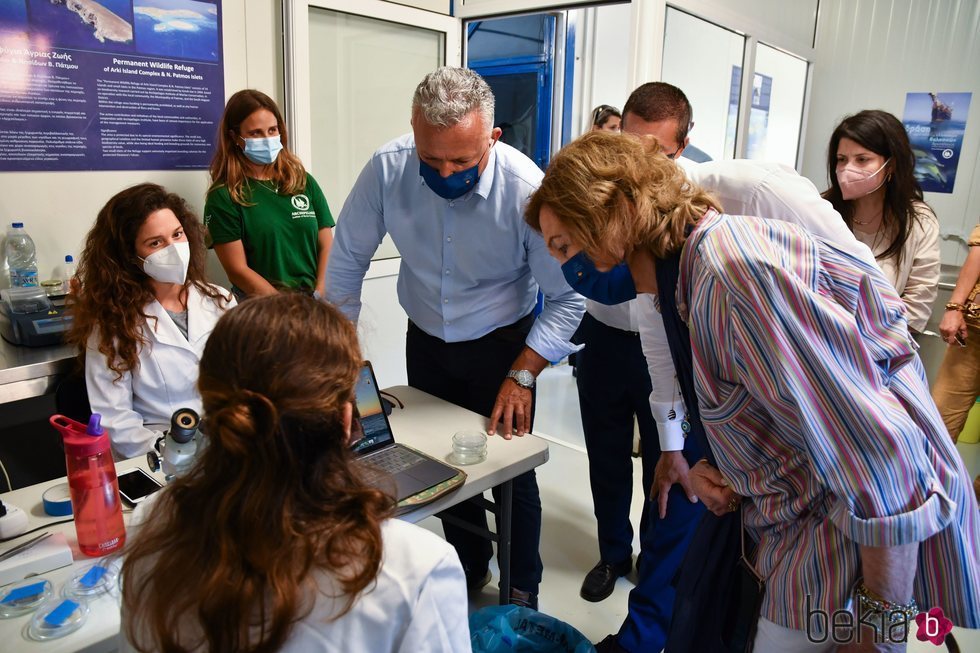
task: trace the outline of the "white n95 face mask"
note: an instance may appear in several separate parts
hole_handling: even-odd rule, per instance
[[[190,248],[188,242],[175,242],[143,259],[143,271],[156,281],[166,283],[185,284],[190,258]]]

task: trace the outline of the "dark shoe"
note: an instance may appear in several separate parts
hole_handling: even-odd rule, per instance
[[[512,587],[510,593],[509,604],[527,608],[534,610],[538,610],[538,599],[537,594],[525,591]]]
[[[618,644],[617,635],[610,634],[600,642],[594,645],[597,653],[627,653],[627,651]]]
[[[472,573],[468,570],[464,568],[467,588],[468,592],[473,593],[478,592],[492,580],[492,572],[488,569],[482,573]]]
[[[599,602],[610,596],[614,588],[616,579],[629,573],[632,567],[632,559],[628,558],[617,564],[612,564],[601,560],[587,575],[583,583],[580,593],[581,597],[590,602]]]

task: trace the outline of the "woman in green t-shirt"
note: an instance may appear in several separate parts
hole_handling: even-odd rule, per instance
[[[229,99],[220,123],[218,148],[210,166],[211,180],[204,211],[205,221],[214,249],[238,296],[273,294],[280,289],[293,289],[322,294],[334,222],[322,190],[297,157],[289,151],[287,131],[279,108],[270,97],[256,90],[241,90]]]

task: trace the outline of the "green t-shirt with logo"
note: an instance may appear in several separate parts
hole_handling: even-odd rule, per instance
[[[319,229],[336,226],[323,192],[311,175],[307,174],[304,192],[291,196],[278,193],[275,181],[247,179],[243,194],[251,206],[245,206],[234,203],[226,186],[217,187],[208,193],[204,210],[204,220],[213,244],[222,244],[241,240],[249,267],[276,287],[314,289],[316,281]]]

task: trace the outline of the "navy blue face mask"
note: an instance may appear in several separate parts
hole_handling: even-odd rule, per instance
[[[460,197],[476,186],[480,178],[479,163],[470,168],[452,174],[444,179],[435,168],[420,160],[420,167],[419,172],[428,187],[439,196],[450,201]]]
[[[606,305],[615,305],[634,299],[636,295],[636,288],[630,271],[626,263],[620,263],[607,272],[598,271],[593,262],[585,255],[584,251],[580,251],[561,266],[563,274],[570,287],[578,293],[587,298]]]
[[[480,178],[479,165],[492,147],[493,141],[475,165],[467,169],[453,173],[444,178],[440,175],[438,170],[420,159],[419,174],[431,190],[444,199],[452,200],[460,197],[476,186]]]

